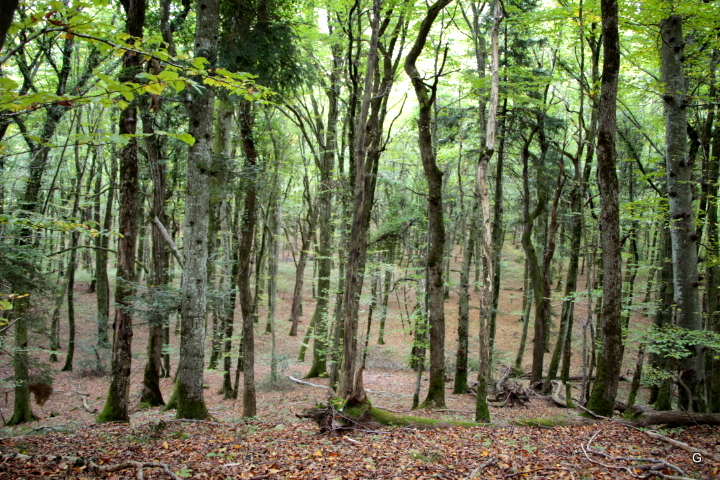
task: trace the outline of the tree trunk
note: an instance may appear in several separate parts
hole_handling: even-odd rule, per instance
[[[445,408],[445,388],[444,384],[445,370],[445,327],[444,304],[443,259],[445,239],[445,231],[443,215],[442,182],[443,173],[437,166],[431,132],[432,116],[432,109],[436,96],[438,77],[436,76],[431,86],[427,85],[417,68],[416,62],[423,50],[432,25],[440,12],[449,4],[452,0],[439,0],[430,6],[422,22],[416,39],[405,60],[405,70],[413,85],[419,103],[418,126],[418,140],[423,167],[428,184],[428,249],[427,260],[428,282],[427,288],[429,324],[430,365],[428,394],[420,406]]]
[[[110,287],[108,275],[108,259],[109,235],[98,235],[95,239],[95,266],[97,314],[97,337],[96,346],[99,351],[105,350],[110,346],[108,335],[108,324],[110,312]],[[98,213],[97,222],[102,224],[103,231],[109,232],[112,227],[117,169],[117,161],[114,155],[111,160],[109,171],[106,205],[102,221],[100,219],[100,202],[99,185],[96,186],[97,204],[96,208]]]
[[[601,97],[599,111],[597,154],[598,162],[598,180],[601,198],[600,227],[601,231],[603,281],[603,294],[601,312],[601,348],[597,364],[597,376],[588,403],[588,409],[599,415],[612,417],[617,390],[617,384],[623,356],[622,313],[622,285],[619,204],[619,188],[616,170],[616,162],[617,156],[615,146],[616,122],[616,104],[620,58],[618,24],[618,9],[617,0],[601,0],[604,61],[601,82]]]
[[[120,201],[119,230],[122,236],[118,241],[118,257],[116,277],[124,279],[116,283],[115,302],[119,307],[115,309],[115,317],[111,377],[111,381],[105,406],[96,419],[100,422],[116,421],[129,422],[129,398],[131,355],[131,345],[133,330],[130,298],[134,291],[133,284],[135,280],[135,252],[137,232],[138,178],[137,138],[130,138],[129,142],[120,152]],[[122,3],[127,15],[126,32],[133,37],[142,37],[146,10],[145,0],[124,0]],[[119,134],[135,135],[137,126],[137,112],[135,100],[120,115]],[[123,69],[120,75],[120,81],[134,81],[142,60],[140,56],[126,52],[123,57]]]
[[[143,377],[143,385],[140,399],[141,403],[151,406],[160,406],[165,404],[162,395],[159,382],[162,363],[163,327],[168,321],[167,314],[157,312],[152,314],[148,321],[149,334],[147,346],[147,357]],[[142,112],[143,128],[143,133],[151,135],[145,138],[145,144],[151,179],[153,184],[150,217],[157,218],[161,225],[167,225],[167,220],[165,204],[166,194],[166,171],[165,164],[161,159],[161,146],[158,138],[154,133],[153,122],[154,118],[149,109]],[[168,283],[166,242],[158,225],[154,221],[151,232],[152,240],[152,273],[149,279],[150,288],[160,288]]]
[[[371,101],[373,81],[378,62],[378,53],[377,49],[380,23],[380,0],[374,0],[371,24],[371,36],[362,99],[356,116],[357,122],[354,127],[355,136],[353,146],[354,170],[353,211],[348,248],[345,278],[343,328],[343,358],[338,393],[342,398],[349,399],[353,396],[356,376],[357,336],[359,301],[362,285],[362,274],[363,260],[367,247],[367,235],[366,212],[371,206],[373,199],[367,197],[366,178],[368,173],[366,165],[372,167],[372,163],[367,161],[367,135],[368,115]]]
[[[177,418],[203,419],[209,416],[203,397],[203,378],[205,334],[207,314],[206,308],[209,202],[209,179],[215,168],[212,151],[214,100],[214,90],[206,85],[202,91],[194,94],[188,107],[189,132],[196,140],[189,150],[186,179],[186,199],[184,231],[184,260],[182,286],[182,306],[180,352],[177,382]],[[205,58],[214,66],[217,50],[217,34],[219,23],[219,0],[204,0],[198,6],[196,25],[194,56]]]
[[[672,15],[661,23],[661,35],[662,79],[665,84],[665,92],[663,98],[665,102],[666,142],[666,165],[673,266],[675,317],[675,322],[679,327],[690,330],[699,330],[703,329],[699,298],[699,282],[697,249],[699,240],[696,231],[693,204],[692,163],[688,156],[687,143],[687,103],[684,64],[685,56],[682,18],[678,15]],[[701,347],[695,347],[680,362],[682,370],[681,379],[688,387],[693,398],[689,398],[684,389],[680,389],[680,406],[685,410],[701,412],[706,410],[704,352]]]
[[[38,418],[33,414],[30,405],[29,378],[28,370],[29,368],[28,337],[27,310],[28,298],[15,299],[13,315],[18,317],[15,323],[15,346],[13,366],[14,366],[14,400],[13,415],[5,425],[11,426],[34,421]]]
[[[298,326],[302,308],[302,297],[304,282],[305,271],[311,247],[315,237],[315,230],[319,214],[319,210],[312,200],[310,190],[309,181],[306,174],[304,181],[305,186],[304,197],[308,208],[305,219],[305,225],[300,224],[300,230],[302,238],[299,257],[296,268],[295,281],[290,319],[291,325],[289,336],[297,336]],[[330,187],[320,186],[323,190]]]
[[[463,260],[461,269],[458,306],[459,310],[458,317],[458,342],[456,354],[456,367],[453,392],[455,394],[467,394],[468,369],[469,312],[470,282],[470,271],[472,263],[472,258],[475,248],[475,239],[477,235],[477,218],[479,214],[478,202],[474,200],[472,208],[469,214],[469,231],[464,244],[463,253]]]
[[[255,233],[257,185],[258,178],[257,165],[258,154],[255,145],[252,129],[253,120],[252,107],[248,100],[242,100],[238,117],[240,126],[243,150],[245,154],[245,202],[241,225],[241,235],[238,251],[238,275],[237,280],[242,316],[242,333],[241,352],[243,375],[243,417],[254,417],[256,413],[256,402],[254,368],[254,335],[253,300],[250,287],[252,246]]]

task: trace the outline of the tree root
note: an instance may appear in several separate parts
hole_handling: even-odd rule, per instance
[[[181,480],[181,478],[172,472],[169,465],[159,462],[143,462],[130,460],[118,464],[100,465],[96,463],[93,458],[55,455],[28,455],[17,453],[0,455],[0,459],[5,463],[12,460],[16,460],[26,462],[34,462],[41,461],[57,463],[66,463],[68,469],[75,467],[86,467],[95,472],[110,473],[132,468],[136,469],[136,478],[140,480],[144,479],[144,468],[162,468],[167,475],[174,480]]]

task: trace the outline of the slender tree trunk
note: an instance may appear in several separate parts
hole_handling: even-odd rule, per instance
[[[304,180],[305,186],[304,196],[307,206],[306,221],[305,225],[300,225],[300,228],[302,240],[298,262],[297,262],[290,321],[292,325],[288,336],[297,336],[298,325],[302,309],[302,297],[304,282],[305,270],[311,247],[315,237],[315,230],[319,213],[317,206],[313,204],[309,188],[309,181],[306,176]]]
[[[258,178],[257,165],[258,154],[255,145],[252,129],[253,118],[252,107],[248,101],[241,101],[239,120],[243,150],[245,154],[245,169],[246,180],[244,214],[242,216],[241,235],[238,252],[238,274],[237,281],[243,321],[242,330],[241,354],[243,374],[243,417],[254,417],[256,413],[256,403],[254,365],[254,335],[253,300],[250,287],[252,246],[255,233],[257,185]]]
[[[491,322],[493,303],[493,283],[494,279],[493,266],[493,228],[490,212],[490,202],[487,183],[489,168],[489,163],[495,151],[499,97],[499,30],[504,14],[501,0],[494,0],[493,15],[493,25],[491,33],[491,65],[492,79],[489,110],[487,120],[485,148],[480,156],[477,171],[477,191],[479,198],[482,227],[482,243],[483,287],[481,291],[480,312],[479,355],[479,366],[476,402],[475,420],[479,422],[490,422],[489,408],[487,400],[487,386],[492,376],[490,361],[491,356],[490,343],[492,333]]]
[[[456,367],[453,392],[455,394],[467,394],[468,369],[469,312],[470,284],[470,273],[472,262],[472,258],[475,248],[475,239],[477,235],[477,221],[479,214],[479,204],[475,200],[469,214],[469,233],[466,237],[463,252],[463,259],[460,278],[458,308],[459,308],[458,319],[458,342],[456,356]]]
[[[445,230],[443,216],[442,181],[442,172],[437,166],[431,131],[433,103],[436,99],[438,77],[435,78],[432,85],[428,86],[417,69],[416,62],[423,50],[432,25],[440,13],[452,0],[439,0],[430,6],[422,22],[416,39],[405,60],[405,70],[413,85],[419,103],[418,128],[418,140],[423,167],[428,184],[428,232],[429,236],[427,265],[428,277],[427,294],[429,311],[430,365],[428,394],[420,406],[444,408],[445,404],[445,331],[443,274],[442,270],[445,239]]]
[[[601,312],[601,348],[597,364],[597,377],[592,389],[588,404],[588,409],[599,415],[612,417],[624,350],[622,330],[622,286],[619,199],[619,188],[616,170],[617,153],[615,148],[616,122],[616,104],[620,59],[617,0],[601,0],[603,49],[604,59],[601,81],[601,96],[599,112],[597,154],[598,162],[598,179],[601,201],[600,226],[601,230],[603,294]]]
[[[95,246],[99,248],[95,249],[95,266],[97,314],[97,339],[96,346],[99,352],[105,350],[110,346],[108,335],[108,321],[110,313],[110,287],[108,275],[108,259],[109,235],[98,235],[95,239]],[[109,169],[107,195],[104,215],[101,223],[99,216],[99,205],[100,201],[99,186],[96,187],[98,217],[97,221],[102,224],[103,231],[109,231],[112,227],[115,191],[117,171],[117,157],[113,155]]]
[[[130,297],[134,291],[133,284],[135,280],[135,252],[137,232],[138,178],[137,138],[130,138],[129,142],[120,152],[120,204],[119,229],[122,236],[118,241],[118,260],[116,278],[123,279],[116,282],[115,303],[120,307],[115,309],[114,335],[111,374],[111,381],[105,406],[98,416],[98,422],[116,421],[129,422],[129,398],[130,374],[133,330]],[[126,32],[133,37],[142,37],[146,9],[145,0],[122,0],[127,15]],[[137,116],[136,100],[134,101],[120,114],[119,133],[131,135],[136,134]],[[120,77],[120,81],[134,81],[140,67],[141,57],[127,52],[123,57],[123,69]]]
[[[526,258],[524,271],[523,308],[523,313],[520,319],[523,325],[520,341],[514,365],[514,372],[519,375],[525,374],[522,368],[522,363],[525,351],[527,338],[534,295],[530,278],[529,269],[529,263]]]
[[[151,406],[160,406],[165,404],[160,388],[159,381],[162,364],[163,327],[168,321],[167,314],[157,312],[152,314],[148,321],[149,333],[147,347],[147,357],[143,377],[143,383],[140,402]],[[166,172],[165,163],[161,161],[161,147],[158,137],[154,135],[153,122],[154,118],[147,109],[142,113],[143,125],[143,133],[151,135],[145,138],[145,143],[151,179],[153,184],[150,216],[157,219],[161,225],[167,225],[167,218],[165,205],[166,193]],[[166,242],[158,225],[154,221],[151,232],[152,240],[152,273],[149,281],[151,289],[160,288],[167,284],[167,261]]]

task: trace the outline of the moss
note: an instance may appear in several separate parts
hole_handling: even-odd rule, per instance
[[[115,400],[114,392],[111,388],[106,402],[102,410],[96,419],[96,423],[113,422],[130,422],[127,414]]]
[[[568,424],[567,419],[558,417],[551,418],[535,418],[527,419],[511,420],[510,423],[517,426],[540,427],[550,427],[567,426]]]
[[[178,393],[177,382],[176,382],[172,393],[166,404],[162,409],[163,412],[171,410],[176,409],[178,404],[177,397],[178,399]]]
[[[446,421],[421,417],[401,415],[397,415],[381,409],[370,407],[370,414],[372,419],[381,424],[391,426],[398,426],[428,428],[452,426],[471,427],[482,426],[482,424],[464,421]]]

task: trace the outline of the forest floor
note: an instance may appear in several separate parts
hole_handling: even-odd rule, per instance
[[[54,393],[43,407],[32,405],[40,420],[32,424],[0,429],[0,479],[33,478],[195,478],[283,479],[548,478],[673,478],[720,479],[720,462],[674,447],[639,430],[609,421],[583,426],[572,425],[578,413],[553,406],[547,399],[535,398],[525,407],[491,408],[492,426],[419,430],[395,427],[381,430],[320,434],[317,426],[309,420],[296,418],[296,414],[327,400],[327,389],[294,383],[288,377],[303,378],[312,357],[312,343],[304,363],[296,361],[302,339],[314,307],[309,279],[299,337],[287,337],[294,268],[287,257],[280,272],[277,330],[280,380],[273,384],[269,379],[271,337],[265,334],[264,309],[257,329],[256,368],[258,414],[254,419],[242,419],[242,400],[224,400],[220,392],[222,371],[205,371],[205,399],[213,419],[204,422],[174,420],[174,413],[140,408],[139,397],[145,360],[146,326],[139,321],[134,329],[130,424],[96,424],[94,410],[103,407],[109,383],[108,375],[97,372],[92,347],[95,342],[95,295],[87,293],[88,282],[76,283],[75,298],[78,325],[76,360],[73,372],[60,372],[65,351],[60,352],[60,363],[50,364]],[[373,325],[363,383],[374,406],[400,413],[446,420],[473,421],[476,398],[470,394],[452,395],[452,382],[447,383],[447,409],[410,411],[416,374],[406,366],[412,339],[403,305],[415,302],[411,286],[396,289],[390,300],[384,346],[377,345],[377,325]],[[513,363],[521,331],[522,285],[506,283],[502,287],[495,357],[498,365]],[[720,457],[720,428],[697,426],[663,431],[665,435]],[[457,295],[453,291],[446,305],[448,376],[453,377],[457,321]],[[13,392],[6,384],[0,391],[0,413],[6,421],[12,414]],[[31,341],[37,359],[47,364],[47,339],[38,333]],[[522,278],[521,266],[509,256],[503,264],[509,278]],[[579,313],[574,330],[574,351],[582,351],[582,320]],[[0,364],[0,379],[13,375],[9,354]],[[166,400],[172,391],[172,379],[162,379],[161,386]],[[529,369],[532,325],[522,367]],[[174,334],[171,352],[173,372],[177,362],[177,338]],[[628,346],[625,367],[633,366],[635,350]],[[327,379],[305,379],[318,386],[327,386]],[[471,352],[477,352],[477,331],[471,341]],[[581,360],[577,354],[573,373],[580,373]],[[638,315],[633,321],[640,325],[649,322]],[[513,424],[524,419],[527,426]]]

